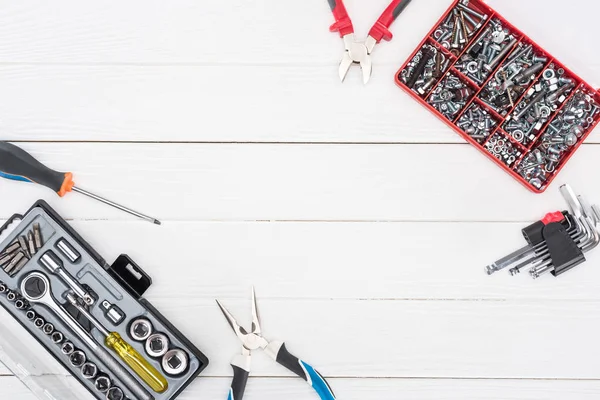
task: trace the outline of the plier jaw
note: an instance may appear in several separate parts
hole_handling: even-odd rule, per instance
[[[359,64],[362,70],[363,79],[363,83],[366,84],[369,82],[372,72],[372,63],[369,49],[365,43],[360,42],[356,42],[354,34],[349,34],[343,37],[345,49],[343,57],[339,67],[339,76],[342,82],[344,81],[351,66],[355,64]]]
[[[255,292],[253,287],[252,294],[252,331],[248,332],[240,325],[229,311],[217,300],[217,303],[232,329],[243,344],[242,353],[234,358],[231,363],[234,372],[234,376],[229,393],[228,400],[242,400],[251,369],[251,351],[259,349],[263,349],[267,355],[278,363],[304,380],[314,389],[322,400],[336,400],[335,396],[331,388],[323,376],[310,365],[294,356],[287,350],[284,342],[274,341],[270,342],[263,338]]]
[[[363,42],[356,41],[354,35],[354,27],[342,0],[327,0],[335,18],[335,23],[330,27],[330,31],[335,32],[339,32],[344,41],[345,51],[339,67],[339,76],[342,82],[344,81],[350,68],[354,64],[360,64],[362,71],[364,84],[369,82],[372,72],[372,67],[371,54],[376,44],[383,40],[390,41],[393,36],[389,28],[391,25],[412,0],[393,0],[370,30],[368,38]]]
[[[227,308],[223,306],[219,300],[215,300],[235,334],[242,343],[243,347],[242,355],[251,356],[251,351],[259,349],[265,349],[270,343],[261,336],[262,331],[260,321],[256,300],[255,291],[253,287],[252,292],[252,331],[248,332],[244,327],[239,324],[235,318]]]

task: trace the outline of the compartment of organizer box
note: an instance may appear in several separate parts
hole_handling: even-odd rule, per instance
[[[486,4],[479,0],[456,0],[396,74],[395,82],[415,99],[444,121],[465,139],[530,190],[537,193],[543,193],[596,126],[600,118],[600,92],[587,83]]]

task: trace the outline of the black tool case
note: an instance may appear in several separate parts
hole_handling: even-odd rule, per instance
[[[43,371],[27,371],[27,350],[33,359],[41,355],[29,346],[21,347],[13,341],[26,343],[24,335],[30,335],[96,399],[120,398],[119,390],[112,389],[112,397],[107,395],[106,379],[98,380],[98,376],[109,377],[110,386],[122,389],[124,399],[138,399],[134,392],[99,359],[82,338],[49,307],[26,299],[22,292],[21,284],[33,273],[41,273],[47,277],[54,298],[93,338],[98,345],[108,351],[155,400],[174,400],[208,365],[208,358],[199,350],[150,303],[142,297],[152,283],[151,278],[126,255],[121,255],[111,266],[63,219],[46,202],[39,200],[23,215],[15,215],[0,228],[0,254],[23,239],[29,252],[19,249],[28,260],[19,262],[20,270],[3,266],[0,270],[0,304],[5,310],[2,319],[12,316],[27,333],[10,331],[9,327],[13,321],[4,321],[0,330],[0,358],[39,398],[81,399],[63,385],[59,389],[44,387],[44,379],[34,379],[37,373],[44,375]],[[48,252],[78,284],[89,292],[95,300],[87,309],[109,332],[116,332],[128,343],[166,379],[169,387],[161,393],[154,391],[111,349],[104,344],[104,336],[64,297],[72,288],[65,279],[43,266],[39,259]],[[168,358],[160,350],[151,356],[147,351],[148,343],[132,336],[132,323],[141,318],[151,323],[150,333],[163,334],[167,339]],[[91,365],[86,366],[87,378],[83,375],[80,352],[74,367],[66,342],[70,342],[75,350],[85,353],[85,362],[94,364],[98,370],[96,377],[90,378]],[[41,233],[41,247],[36,250],[34,234]],[[171,376],[163,367],[165,361]]]

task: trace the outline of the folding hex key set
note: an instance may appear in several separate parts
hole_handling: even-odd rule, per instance
[[[557,276],[586,261],[584,254],[597,247],[600,243],[600,209],[596,206],[590,206],[581,196],[577,196],[569,185],[563,185],[560,189],[571,211],[549,213],[541,220],[529,226],[521,231],[529,244],[490,265],[486,266],[485,270],[489,276],[498,271],[508,268],[511,275],[515,275],[526,269],[534,279],[548,273]]]
[[[123,254],[110,266],[59,216],[44,201],[38,201],[24,216],[14,215],[0,230],[0,235],[6,239],[0,244],[0,304],[65,368],[97,399],[118,400],[124,399],[151,400],[170,400],[178,396],[208,364],[207,358],[142,296],[152,283],[150,277]]]
[[[450,8],[396,75],[396,83],[529,189],[537,193],[544,191],[597,124],[600,117],[600,93],[568,69],[480,0],[456,0]]]

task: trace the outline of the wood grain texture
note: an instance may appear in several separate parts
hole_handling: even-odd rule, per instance
[[[597,302],[527,301],[423,301],[299,300],[288,297],[284,299],[259,299],[264,333],[267,338],[284,340],[292,353],[310,363],[326,377],[367,378],[455,378],[600,379],[600,358],[583,356],[583,354],[599,354],[600,344],[596,339],[600,313]],[[158,296],[150,291],[146,297],[212,359],[205,376],[227,377],[231,375],[230,361],[242,348],[213,300],[195,296],[182,296],[177,290],[189,291],[195,286],[182,276],[169,293]],[[253,372],[261,376],[288,377],[293,375],[260,352],[253,359]],[[250,318],[249,288],[244,299],[218,296],[242,323],[248,323]],[[261,280],[257,278],[255,283],[259,297],[262,289]],[[310,287],[312,278],[305,277],[302,281],[304,286]]]
[[[111,0],[96,2],[73,0],[15,2],[0,0],[0,139],[15,141],[53,168],[74,172],[79,186],[164,220],[163,227],[154,227],[75,194],[60,200],[45,188],[0,180],[0,220],[24,211],[39,198],[47,199],[109,262],[126,251],[155,279],[147,297],[212,359],[209,369],[180,399],[224,399],[231,377],[230,359],[241,350],[213,301],[221,298],[243,322],[249,322],[249,288],[256,284],[266,336],[286,340],[290,350],[313,364],[329,379],[340,399],[355,400],[564,400],[593,400],[600,395],[598,253],[589,254],[589,262],[557,279],[484,275],[482,266],[523,245],[520,229],[547,212],[566,208],[557,187],[566,181],[592,202],[600,199],[595,170],[600,150],[600,132],[595,132],[545,195],[530,194],[392,83],[396,71],[448,6],[449,0],[414,1],[393,27],[395,39],[376,48],[372,82],[365,88],[356,69],[342,86],[336,75],[343,44],[337,35],[326,32],[333,19],[325,1]],[[598,82],[600,59],[594,42],[598,5],[588,1],[492,0],[488,3],[588,81]],[[256,355],[246,400],[313,400],[311,389],[262,355]],[[389,1],[345,0],[361,39]],[[0,367],[0,398],[34,400],[5,367]],[[47,369],[49,374],[65,374],[55,366]]]
[[[334,386],[338,397],[349,400],[361,400],[373,398],[385,400],[395,400],[399,398],[408,398],[412,400],[439,400],[441,392],[444,400],[502,400],[511,399],[532,400],[564,400],[565,398],[581,400],[595,400],[600,394],[600,383],[596,381],[549,381],[495,380],[445,380],[363,379],[359,381],[351,379],[330,379],[330,383]],[[296,379],[280,379],[253,377],[249,381],[245,397],[246,400],[267,400],[285,398],[289,400],[305,400],[315,398],[309,388]],[[200,378],[187,389],[178,399],[185,400],[211,400],[224,398],[231,380],[224,378]],[[14,377],[0,377],[0,385],[6,398],[24,400],[36,399]]]
[[[71,170],[80,186],[168,221],[205,220],[232,221],[238,220],[415,221],[532,221],[566,206],[558,190],[560,184],[568,182],[591,202],[600,200],[600,187],[590,184],[590,166],[595,165],[600,155],[600,146],[584,146],[565,168],[552,188],[543,196],[532,194],[489,160],[467,145],[327,145],[221,144],[62,144],[43,143],[23,146],[42,161],[58,170]],[[6,218],[44,196],[68,219],[127,219],[128,215],[76,194],[60,199],[44,188],[15,182],[0,181],[1,188],[9,193],[17,190],[18,196],[6,196],[0,204],[0,216]]]
[[[326,31],[332,19],[325,0],[282,5],[278,0],[263,0],[249,8],[243,0],[226,1],[108,1],[96,4],[71,0],[50,3],[39,1],[25,3],[1,1],[0,36],[6,39],[0,46],[0,108],[3,112],[0,121],[4,139],[12,140],[240,142],[463,143],[462,139],[436,119],[392,83],[392,76],[448,6],[447,0],[415,1],[394,27],[396,40],[377,48],[373,80],[367,89],[360,84],[358,71],[353,70],[344,86],[337,79],[337,65],[342,49],[339,37]],[[574,11],[588,6],[584,0],[576,0],[572,8],[557,13],[542,0],[522,1],[491,2],[557,56],[593,82],[599,76],[600,62],[596,52],[580,36],[593,33],[594,14]],[[358,32],[366,32],[387,1],[347,2]],[[547,39],[553,24],[562,26],[561,35]],[[594,133],[588,143],[599,143],[600,134]],[[526,17],[536,12],[536,20]],[[216,16],[227,16],[227,23]]]
[[[545,301],[600,301],[597,283],[600,279],[599,253],[589,253],[589,262],[557,279],[549,275],[534,282],[527,274],[513,278],[505,271],[490,277],[483,272],[483,267],[503,255],[525,244],[520,232],[524,225],[520,223],[346,223],[284,222],[218,223],[171,222],[156,230],[150,228],[143,222],[72,221],[72,225],[110,263],[123,252],[127,253],[154,278],[152,297],[171,297],[212,299],[220,297],[247,299],[250,286],[261,283],[260,298],[317,301],[362,299],[369,300],[405,300],[499,301],[512,300]],[[192,258],[189,249],[201,248]]]
[[[153,0],[105,1],[101,3],[61,0],[50,4],[42,0],[32,0],[25,3],[1,0],[2,12],[0,19],[0,33],[5,39],[0,47],[0,58],[5,63],[64,64],[68,63],[109,64],[189,64],[250,65],[297,64],[301,65],[338,64],[343,47],[338,35],[327,32],[333,18],[325,0],[283,3],[276,0],[261,0],[251,4],[242,0],[218,1],[177,0],[168,2]],[[597,60],[593,44],[580,38],[593,34],[596,20],[592,5],[586,0],[573,0],[568,7],[560,8],[544,0],[490,0],[489,4],[559,58],[568,58],[580,67]],[[374,62],[399,65],[412,51],[451,4],[446,0],[427,0],[413,3],[392,28],[396,39],[377,48]],[[388,4],[388,0],[345,0],[358,36],[364,38],[376,19]],[[587,53],[588,59],[580,63],[575,55]],[[561,25],[560,35],[555,35],[555,25]]]
[[[240,66],[224,65],[196,66],[88,66],[34,65],[0,66],[0,109],[4,110],[0,120],[3,137],[8,140],[49,141],[251,142],[433,143],[464,143],[463,139],[396,85],[392,79],[401,62],[395,65],[377,66],[369,86],[365,87],[357,81],[360,74],[352,74],[344,85],[340,85],[336,65],[324,66]],[[600,143],[600,131],[595,130],[586,143]],[[596,76],[600,76],[600,60],[592,65]]]
[[[595,400],[600,392],[599,383],[595,381],[502,381],[486,380],[482,381],[444,380],[410,380],[388,379],[384,380],[364,379],[358,384],[355,380],[331,379],[331,383],[336,387],[336,394],[341,398],[352,400],[361,400],[367,398],[387,399],[392,400],[404,396],[413,400],[436,400],[440,398],[440,393],[444,393],[444,400],[502,400],[513,398],[528,400],[562,400],[566,398],[575,398],[579,400]],[[293,379],[251,378],[246,394],[245,399],[250,400],[285,398],[291,400],[299,400],[312,399],[310,389],[298,389],[299,382]],[[221,398],[229,383],[228,379],[212,378],[204,378],[199,380],[180,396],[180,400],[211,400]],[[5,394],[19,400],[34,400],[33,396],[25,390],[15,378],[3,377],[0,381],[0,385],[6,388]]]

